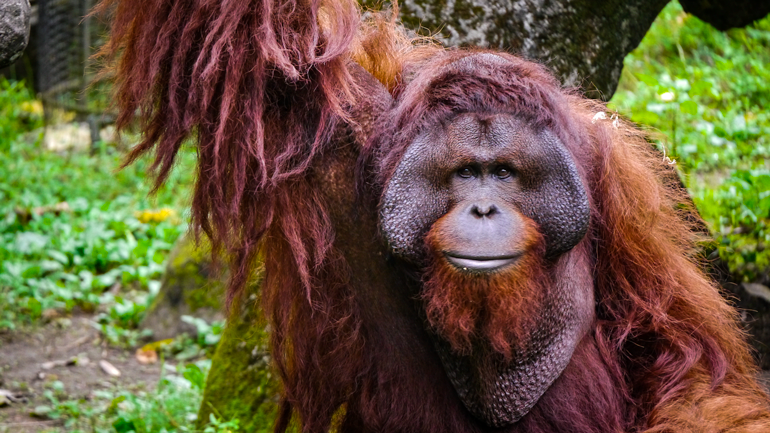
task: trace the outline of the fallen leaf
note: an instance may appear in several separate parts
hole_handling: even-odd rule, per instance
[[[42,311],[41,316],[44,320],[49,321],[61,317],[61,312],[55,309],[51,308]]]
[[[108,375],[113,377],[117,377],[121,376],[121,372],[113,365],[107,361],[105,360],[100,360],[99,363],[100,368]]]
[[[41,364],[41,368],[44,370],[48,370],[53,369],[53,368],[67,365],[69,360],[55,360],[53,361],[45,362]]]
[[[137,349],[135,356],[136,360],[141,364],[145,365],[152,364],[156,363],[158,360],[158,356],[157,352],[153,349],[146,349],[145,347]]]
[[[147,351],[152,350],[157,352],[157,351],[163,347],[168,345],[174,342],[174,338],[170,338],[168,339],[167,339],[151,342],[141,347],[140,350]]]
[[[63,212],[71,212],[71,209],[68,203],[66,201],[50,205],[33,208],[33,212],[38,215],[42,215],[45,213],[52,212],[57,215]]]
[[[6,406],[12,403],[19,402],[23,400],[22,396],[16,394],[10,391],[4,389],[0,389],[0,407]]]

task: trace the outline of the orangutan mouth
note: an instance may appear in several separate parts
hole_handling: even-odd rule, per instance
[[[473,256],[450,252],[444,252],[447,261],[456,267],[463,270],[487,272],[500,269],[512,264],[520,258],[521,254],[517,254],[497,256]]]

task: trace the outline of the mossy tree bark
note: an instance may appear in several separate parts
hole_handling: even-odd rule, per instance
[[[249,287],[247,296],[234,307],[212,360],[198,419],[201,429],[208,421],[211,414],[223,422],[238,418],[242,432],[271,432],[277,408],[279,385],[271,369],[270,357],[267,350],[268,336],[265,323],[260,316],[257,301],[260,285],[260,275],[256,275],[254,283]],[[211,321],[223,317],[224,276],[217,272],[211,261],[210,250],[205,242],[197,246],[190,235],[179,238],[169,258],[161,289],[142,323],[143,327],[152,330],[155,339],[166,339],[185,332],[194,334],[195,328],[181,319],[182,315],[190,315]]]
[[[232,314],[212,360],[212,364],[207,380],[202,403],[198,416],[198,425],[202,428],[212,414],[221,420],[239,419],[240,432],[271,432],[278,408],[279,384],[271,368],[270,356],[267,350],[268,336],[266,325],[259,315],[256,302],[259,283],[250,288],[252,295],[238,306],[238,311]]]
[[[197,247],[191,236],[184,236],[177,241],[169,257],[160,290],[153,303],[149,308],[142,323],[143,327],[152,331],[155,341],[171,338],[182,333],[194,334],[196,331],[193,325],[182,321],[181,316],[190,315],[204,319],[209,322],[224,318],[221,301],[224,295],[224,279],[215,271],[210,258],[210,250],[204,242]]]

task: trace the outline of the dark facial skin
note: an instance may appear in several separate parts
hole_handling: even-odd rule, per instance
[[[444,257],[459,269],[480,272],[491,272],[513,264],[524,252],[515,241],[524,230],[522,219],[510,199],[521,190],[520,179],[511,162],[513,156],[508,147],[494,145],[488,139],[506,131],[489,130],[490,128],[501,129],[500,124],[489,117],[463,116],[447,128],[450,149],[454,155],[447,184],[452,209],[443,219],[451,229],[442,243]]]
[[[523,251],[516,250],[517,239],[521,234],[522,215],[535,221],[546,240],[546,254],[552,258],[572,248],[584,235],[587,228],[589,211],[586,194],[570,155],[550,131],[532,131],[525,122],[507,114],[465,113],[418,137],[406,152],[384,195],[381,208],[382,227],[391,248],[396,255],[419,264],[426,255],[423,238],[434,222],[443,217],[452,219],[442,251],[450,262],[459,267],[477,271],[492,271],[512,263]]]
[[[488,344],[480,340],[469,353],[456,353],[441,335],[433,333],[434,344],[448,377],[467,409],[489,426],[500,427],[516,422],[528,412],[569,363],[573,352],[594,320],[592,281],[586,248],[574,254],[571,250],[585,237],[589,220],[588,198],[571,154],[551,131],[533,129],[523,120],[509,114],[463,113],[418,136],[407,149],[384,193],[380,208],[381,226],[392,254],[423,267],[431,256],[443,257],[461,274],[480,278],[507,270],[529,254],[541,254],[555,285],[547,289],[548,297],[532,319],[537,326],[530,331],[526,347],[519,349],[512,359],[489,358]],[[537,250],[528,238],[534,230],[542,236],[546,248]],[[435,226],[438,234],[430,252],[426,245],[426,234]]]

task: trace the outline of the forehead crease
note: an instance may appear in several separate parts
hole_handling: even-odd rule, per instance
[[[470,113],[459,116],[446,126],[446,131],[448,140],[450,145],[458,146],[466,146],[479,145],[483,137],[483,133],[481,125],[476,117]]]
[[[470,113],[459,117],[446,126],[448,148],[457,158],[472,158],[476,160],[487,160],[491,161],[514,157],[519,154],[527,144],[528,139],[534,132],[530,131],[526,124],[513,116],[505,114],[487,115],[481,115]]]
[[[495,149],[498,157],[507,157],[512,158],[520,155],[527,142],[531,138],[532,134],[523,122],[508,115],[499,115],[494,118],[488,127],[486,137],[490,148]]]

